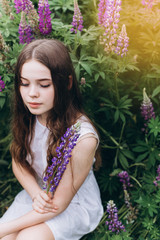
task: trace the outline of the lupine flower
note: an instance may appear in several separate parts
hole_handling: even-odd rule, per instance
[[[1,79],[1,75],[0,77],[0,92],[2,92],[5,88],[5,84],[3,80]]]
[[[86,84],[86,80],[83,76],[81,79],[81,85],[85,85]]]
[[[132,186],[131,185],[130,182],[130,178],[127,171],[123,171],[119,173],[118,176],[120,180],[121,183],[122,181],[123,186],[124,196],[125,202],[128,208],[129,208],[131,204],[130,203],[130,197],[128,191],[127,192],[128,187]]]
[[[99,25],[103,25],[104,21],[104,16],[106,8],[106,0],[100,0],[99,4],[98,5],[98,21]]]
[[[49,8],[49,5],[48,0],[39,0],[38,8],[39,18],[39,29],[42,34],[46,35],[50,33],[51,33],[52,29],[51,16],[51,12]]]
[[[53,195],[60,181],[68,163],[72,155],[71,154],[72,151],[75,146],[78,139],[80,135],[79,133],[80,129],[80,124],[78,121],[78,123],[67,129],[67,130],[61,139],[60,145],[56,148],[56,156],[54,156],[52,160],[52,164],[49,166],[48,167],[45,175],[43,179],[44,185],[43,189],[47,191],[48,192],[46,193],[51,192]]]
[[[39,35],[39,17],[36,10],[35,9],[33,3],[29,0],[14,0],[16,11],[16,13],[19,13],[23,11],[27,16],[30,27],[31,28],[33,32],[31,33],[36,33],[34,34]]]
[[[5,43],[2,35],[0,31],[0,51],[3,51],[5,48]]]
[[[121,7],[121,0],[104,0],[106,1],[100,0],[99,7],[99,11],[98,15],[99,19],[99,23],[102,27],[104,31],[103,35],[100,38],[100,43],[104,45],[105,47],[104,51],[105,50],[107,52],[113,52],[115,49],[115,45],[114,47],[117,37],[117,32],[120,15]]]
[[[128,212],[126,216],[125,217],[128,225],[128,223],[133,223],[137,218],[138,210],[134,207],[133,207],[131,202],[130,200],[130,196],[128,190],[128,188],[132,186],[130,182],[130,178],[127,172],[128,171],[123,171],[119,173],[118,176],[120,178],[120,182],[124,183],[123,184],[124,200],[127,207],[128,208]]]
[[[130,178],[127,172],[128,171],[123,171],[119,173],[118,176],[120,178],[120,182],[124,183],[123,184],[123,189],[126,190],[128,186],[129,188],[131,186],[130,182]]]
[[[121,231],[125,231],[125,228],[121,221],[118,220],[118,211],[116,206],[112,200],[110,200],[107,204],[107,205],[108,221],[106,221],[106,225],[108,226],[109,231],[110,231],[114,232],[118,234]]]
[[[23,11],[24,12],[27,14],[33,9],[33,3],[29,0],[14,0],[15,6],[14,7],[16,8],[16,12],[17,14]]]
[[[11,13],[11,8],[8,1],[7,0],[3,0],[1,1],[2,7],[2,8],[4,12],[6,15],[10,15]]]
[[[83,18],[80,10],[78,4],[77,0],[74,0],[74,11],[73,20],[72,24],[73,28],[71,28],[71,32],[77,33],[78,29],[80,31],[82,31],[83,27]]]
[[[10,14],[10,20],[14,20],[15,18],[13,14],[11,12]]]
[[[2,56],[2,60],[4,60],[6,56],[5,56],[4,52],[10,51],[9,50],[9,48],[6,44],[2,35],[0,31],[0,51]]]
[[[146,89],[144,87],[143,92],[143,101],[140,108],[141,110],[141,114],[145,121],[144,126],[147,127],[147,124],[151,118],[155,118],[155,114],[154,110],[153,105],[150,99],[146,93]],[[144,130],[146,129],[141,129]]]
[[[28,25],[26,21],[25,14],[23,11],[21,14],[21,20],[19,26],[19,40],[21,44],[30,43],[33,39],[32,30],[29,25]]]
[[[158,186],[160,182],[160,164],[157,169],[158,176],[157,176],[155,181],[153,183],[156,185],[154,186]]]
[[[142,0],[142,2],[141,2],[144,6],[148,8],[152,8],[153,4],[154,4],[154,0]]]
[[[128,49],[127,50],[129,43],[128,45],[129,41],[129,38],[127,37],[126,28],[125,24],[123,24],[122,29],[117,41],[117,46],[115,50],[115,52],[117,55],[121,55],[122,58],[127,53]]]
[[[29,24],[31,28],[35,34],[36,36],[40,34],[39,25],[39,17],[36,10],[35,9],[33,4],[33,7],[29,12],[27,16]]]

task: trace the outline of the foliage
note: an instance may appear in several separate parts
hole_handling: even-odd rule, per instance
[[[122,9],[120,16],[118,35],[122,27],[125,23],[129,40],[128,54],[123,57],[118,56],[113,52],[109,52],[104,51],[104,47],[100,42],[100,37],[103,31],[101,27],[98,23],[98,6],[99,0],[79,0],[79,5],[83,18],[84,29],[76,34],[70,32],[74,11],[74,1],[70,0],[55,0],[49,2],[52,19],[52,32],[45,37],[50,38],[55,38],[64,42],[68,46],[74,64],[77,77],[84,101],[84,107],[89,116],[93,121],[99,131],[101,139],[102,159],[102,167],[99,171],[95,173],[100,187],[103,205],[105,210],[108,200],[113,199],[119,210],[118,214],[120,219],[126,227],[126,232],[121,232],[117,234],[109,231],[106,226],[107,215],[106,211],[101,221],[99,225],[94,232],[84,237],[83,240],[91,239],[92,240],[128,240],[137,239],[139,240],[160,239],[160,232],[159,228],[160,220],[160,191],[159,186],[156,187],[153,183],[156,178],[157,168],[160,163],[160,112],[159,108],[160,86],[159,82],[160,78],[160,45],[159,41],[160,37],[160,4],[157,0],[151,9],[143,6],[140,0],[122,0]],[[0,48],[0,75],[7,86],[0,94],[0,166],[2,170],[0,174],[0,210],[2,215],[11,202],[20,188],[11,171],[11,157],[9,151],[9,146],[11,139],[10,129],[9,125],[11,117],[12,101],[12,90],[14,78],[14,68],[17,57],[23,47],[19,42],[18,31],[21,15],[16,13],[13,2],[9,2],[12,14],[6,14],[2,6],[0,9],[0,32],[3,38],[3,49]],[[148,95],[153,103],[156,117],[149,120],[146,132],[141,130],[144,126],[144,120],[140,113],[140,108],[143,96],[141,95],[144,87]],[[131,186],[128,190],[129,198],[134,213],[134,217],[131,222],[127,220],[131,210],[126,204],[124,200],[127,196],[117,176],[116,175],[123,170],[127,171],[131,179]],[[34,0],[33,3],[36,10],[38,7],[38,1]],[[85,83],[81,81],[82,78],[85,79]],[[41,35],[36,38],[45,36]]]

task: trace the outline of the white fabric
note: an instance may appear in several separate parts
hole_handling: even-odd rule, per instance
[[[101,202],[99,189],[92,168],[87,177],[82,185],[74,197],[66,210],[59,215],[52,219],[46,222],[53,234],[56,240],[77,240],[86,234],[94,230],[97,226],[103,214],[103,208]],[[35,126],[35,135],[32,141],[31,147],[35,157],[34,160],[33,167],[36,171],[39,178],[39,184],[42,185],[41,181],[43,173],[46,167],[47,162],[46,161],[47,139],[49,131],[46,127],[40,124],[37,119]],[[12,204],[0,220],[0,222],[6,222],[14,219],[23,215],[32,209],[32,202],[31,198],[25,190],[22,190],[15,198],[14,202]],[[81,117],[81,123],[80,138],[86,134],[91,133],[96,137],[99,143],[98,135],[92,126],[85,117]],[[28,155],[28,162],[31,161]]]

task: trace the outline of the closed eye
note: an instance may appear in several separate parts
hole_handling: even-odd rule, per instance
[[[23,86],[29,86],[29,84],[27,83],[22,83],[21,81],[20,85]]]
[[[46,88],[50,86],[52,84],[49,84],[45,85],[40,85],[41,87]]]

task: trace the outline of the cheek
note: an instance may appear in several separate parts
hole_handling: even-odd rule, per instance
[[[54,102],[55,94],[54,88],[52,88],[48,91],[47,96],[47,98],[51,104],[52,103]]]

